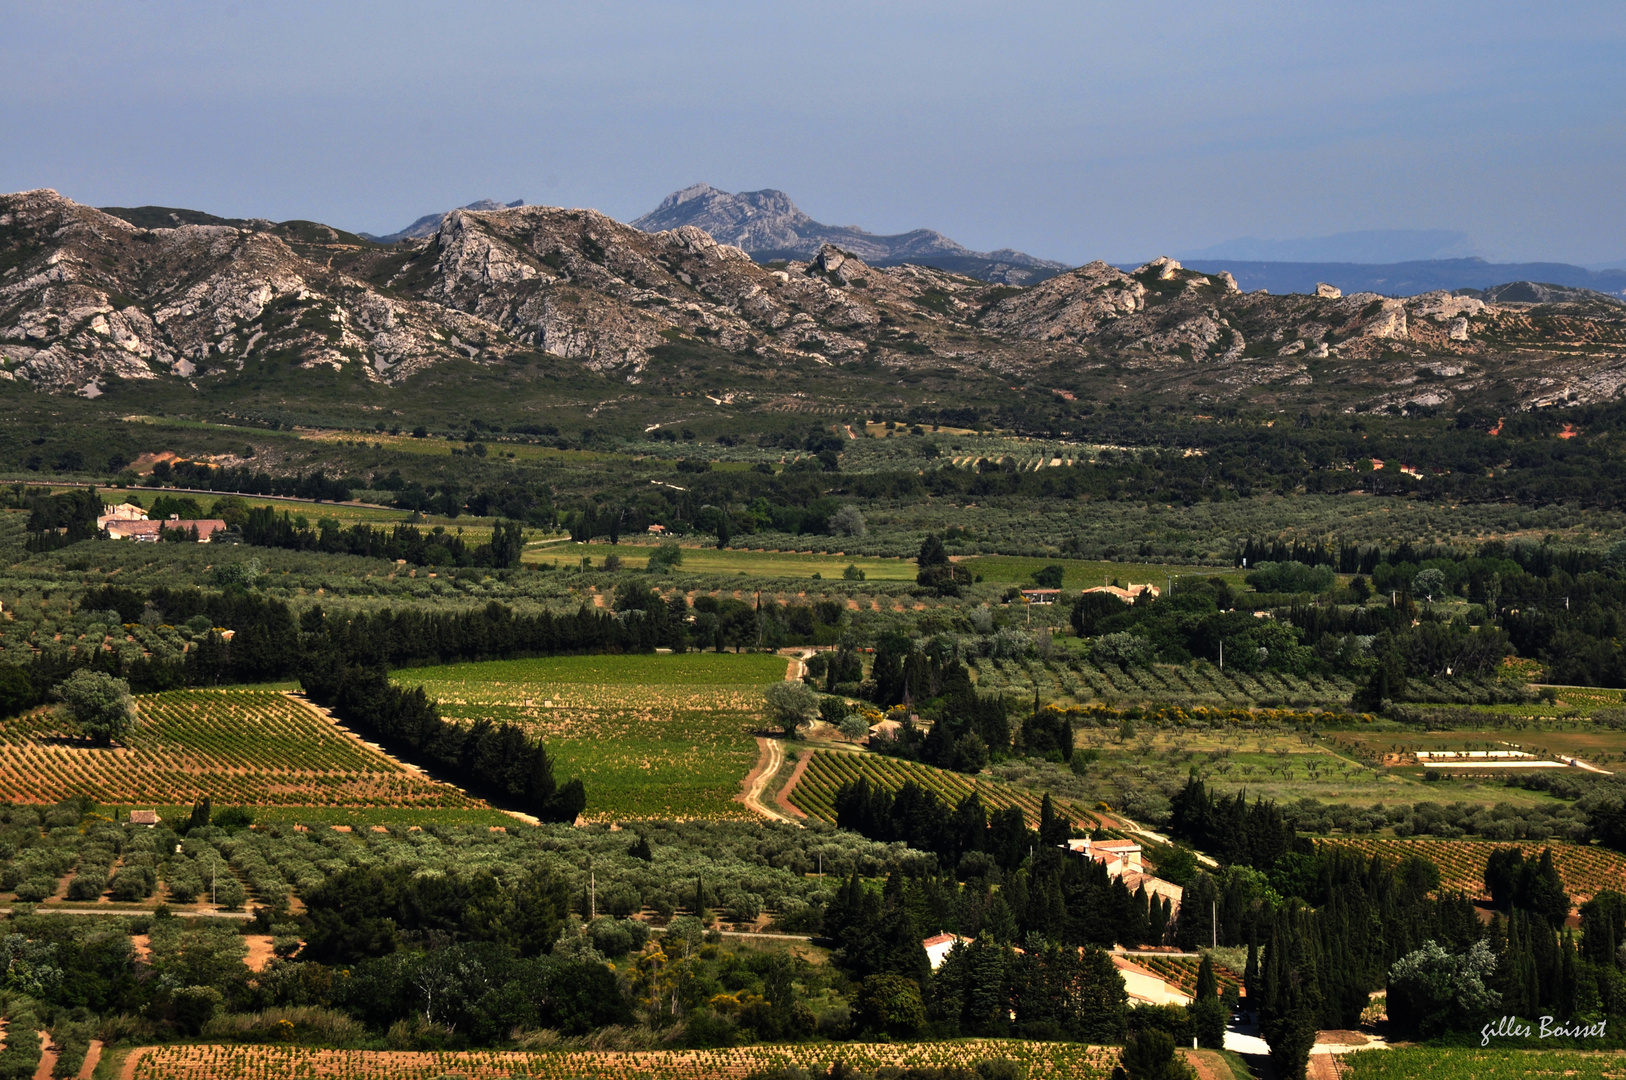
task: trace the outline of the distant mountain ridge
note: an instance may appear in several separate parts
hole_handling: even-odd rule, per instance
[[[363,232],[356,235],[378,243],[390,244],[409,239],[421,239],[433,234],[449,211],[425,215],[400,231],[382,236],[377,236]],[[464,210],[489,211],[516,208],[524,205],[523,199],[504,204],[490,199],[483,199],[459,208]]]
[[[989,252],[975,252],[932,229],[918,229],[899,234],[877,235],[855,226],[832,226],[821,224],[799,209],[785,192],[773,189],[735,193],[722,191],[702,182],[670,194],[656,209],[633,220],[631,226],[650,233],[690,226],[700,228],[719,242],[740,248],[760,262],[782,259],[806,260],[813,257],[824,244],[832,244],[878,267],[916,263],[1000,284],[1033,285],[1069,267],[1007,248]]]
[[[1244,237],[1177,255],[1183,262],[1214,261],[1385,264],[1452,259],[1472,258],[1480,254],[1466,233],[1448,230],[1382,229],[1345,232],[1325,236],[1275,240]]]
[[[1274,294],[1315,293],[1318,282],[1332,284],[1346,293],[1369,292],[1392,296],[1412,296],[1438,290],[1487,289],[1510,282],[1535,282],[1590,290],[1618,297],[1626,294],[1626,269],[1592,270],[1564,263],[1492,263],[1478,257],[1375,264],[1347,262],[1284,262],[1199,259],[1185,262],[1186,267],[1205,273],[1230,272],[1243,291],[1265,290]]]

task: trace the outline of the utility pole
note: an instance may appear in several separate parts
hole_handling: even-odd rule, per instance
[[[1224,668],[1223,642],[1222,638],[1219,642],[1219,668],[1222,672]]]
[[[1217,900],[1211,902],[1211,948],[1217,948]]]
[[[590,919],[596,919],[596,872],[590,870]]]

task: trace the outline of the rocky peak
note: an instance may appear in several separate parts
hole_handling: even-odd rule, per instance
[[[656,209],[630,222],[636,228],[653,233],[688,225],[703,229],[724,243],[736,246],[760,259],[813,259],[824,244],[832,244],[879,267],[912,261],[1005,284],[1026,284],[1065,268],[1063,264],[1039,259],[1008,248],[986,253],[971,251],[935,230],[919,229],[895,235],[878,235],[855,226],[827,226],[816,221],[799,209],[785,192],[773,189],[730,194],[701,182],[667,196]]]
[[[385,244],[393,244],[403,240],[422,239],[433,234],[447,214],[456,211],[449,211],[433,214],[424,215],[402,230],[382,236],[376,236],[366,233],[356,234],[366,239]],[[477,212],[491,212],[520,207],[524,205],[523,199],[504,204],[490,199],[481,199],[456,209]]]
[[[1145,264],[1133,271],[1133,276],[1141,276],[1151,274],[1161,281],[1173,280],[1183,268],[1179,262],[1169,257],[1160,257]]]

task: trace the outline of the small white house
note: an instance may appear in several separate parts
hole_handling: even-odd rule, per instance
[[[972,939],[949,933],[942,933],[923,940],[922,944],[927,954],[932,970],[938,969],[957,943],[969,943]]]

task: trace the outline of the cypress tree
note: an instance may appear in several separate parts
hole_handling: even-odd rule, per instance
[[[1226,1011],[1218,996],[1218,985],[1211,957],[1204,953],[1199,966],[1194,997],[1188,1011],[1198,1043],[1204,1048],[1222,1050],[1226,1024]]]

